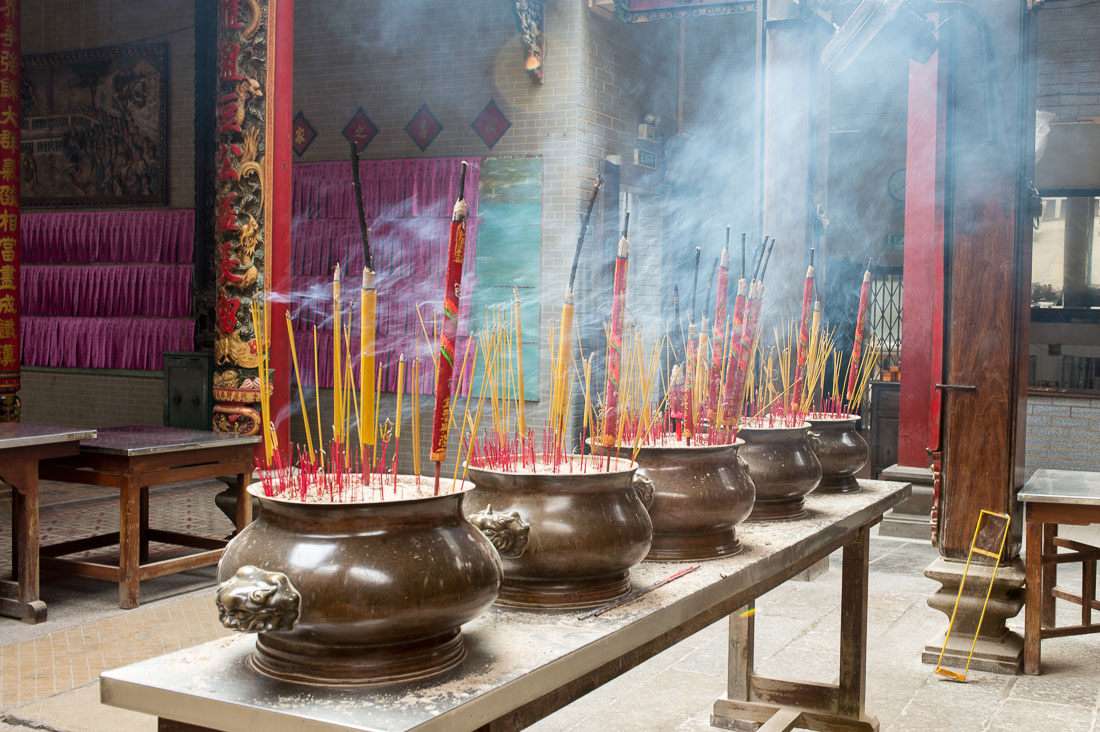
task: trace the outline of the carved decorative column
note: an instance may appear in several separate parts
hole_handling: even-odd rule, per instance
[[[20,45],[19,0],[0,0],[0,422],[20,421],[20,402],[17,392],[20,387],[19,312],[19,260],[20,120],[19,96],[20,78]]]
[[[217,338],[215,344],[214,429],[251,435],[260,432],[257,335],[253,328],[250,305],[267,294],[270,311],[270,361],[273,390],[271,404],[281,451],[289,447],[289,348],[284,324],[290,285],[290,170],[291,82],[293,47],[293,0],[218,0],[218,66],[216,90],[215,241]]]

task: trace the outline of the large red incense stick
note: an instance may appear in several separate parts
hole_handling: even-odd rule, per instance
[[[744,334],[744,321],[746,305],[747,287],[746,281],[743,276],[738,282],[738,287],[735,299],[732,327],[730,336],[731,342],[731,351],[730,360],[723,384],[721,403],[721,424],[726,425],[732,425],[733,415],[733,400],[740,390],[738,379],[744,380],[744,374],[740,371],[742,359],[742,341]]]
[[[618,433],[619,408],[618,401],[621,373],[622,343],[629,248],[628,231],[630,212],[626,211],[623,232],[619,244],[615,267],[610,334],[606,359],[605,408],[606,417],[603,438],[604,445],[608,447],[615,445]]]
[[[697,326],[693,323],[689,325],[685,357],[684,396],[684,419],[683,436],[689,443],[696,430],[695,420],[694,387],[694,380],[697,368],[696,358],[698,349]]]
[[[461,281],[465,253],[467,206],[463,196],[467,165],[464,160],[461,169],[458,198],[454,207],[449,237],[443,308],[443,322],[440,340],[430,459],[435,462],[435,495],[439,494],[441,462],[446,459],[448,438],[450,401],[458,324]]]
[[[813,307],[814,273],[813,259],[814,251],[811,247],[810,254],[810,261],[805,278],[797,351],[797,365],[790,405],[792,410],[797,410],[801,399],[801,393],[806,373],[806,362],[809,340],[809,330]]]
[[[724,332],[727,314],[726,310],[729,273],[729,227],[726,229],[726,246],[722,253],[718,270],[716,304],[713,324],[711,364],[707,398],[707,415],[711,425],[716,426],[719,395],[722,375],[722,365],[724,354]]]
[[[866,310],[869,298],[871,278],[869,264],[863,278],[861,289],[854,340],[847,379],[846,400],[850,401],[853,397],[856,386],[858,367],[861,354],[865,322]]]

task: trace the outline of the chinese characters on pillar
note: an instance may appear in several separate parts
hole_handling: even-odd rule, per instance
[[[20,386],[19,319],[19,166],[20,154],[19,89],[20,81],[19,0],[0,0],[0,421],[17,421],[19,417],[19,400],[16,394]]]
[[[214,394],[214,429],[251,435],[259,433],[258,351],[250,314],[252,300],[264,297],[264,222],[265,93],[267,49],[266,16],[269,0],[219,0],[216,117],[216,219],[215,224],[217,289]]]

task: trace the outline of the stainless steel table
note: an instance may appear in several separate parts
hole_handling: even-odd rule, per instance
[[[1100,473],[1092,472],[1043,469],[1036,471],[1016,496],[1025,504],[1026,534],[1026,585],[1024,671],[1028,674],[1040,673],[1041,639],[1100,632],[1100,624],[1092,623],[1092,611],[1100,609],[1096,596],[1096,565],[1100,555],[1100,548],[1057,537],[1058,524],[1086,525],[1100,522]],[[1080,595],[1055,587],[1057,564],[1082,563],[1082,590]],[[1081,624],[1056,628],[1055,599],[1065,600],[1081,606]],[[1070,551],[1058,553],[1059,547]]]
[[[96,436],[95,430],[15,423],[1,423],[0,428],[0,479],[12,486],[12,560],[13,580],[0,580],[0,615],[15,617],[32,624],[44,621],[47,616],[47,607],[39,598],[39,502],[38,493],[39,461],[50,458],[76,454],[79,440]]]
[[[597,618],[581,619],[578,612],[536,612],[495,608],[462,628],[469,655],[460,667],[429,680],[388,686],[342,689],[293,685],[257,675],[247,663],[255,637],[238,635],[104,673],[100,679],[103,703],[159,716],[161,732],[186,732],[279,729],[315,732],[509,730],[525,727],[725,616],[731,617],[729,697],[715,702],[714,723],[722,726],[772,720],[780,730],[795,726],[833,730],[876,730],[878,722],[864,712],[869,529],[886,511],[910,495],[909,484],[862,481],[863,490],[856,494],[807,497],[808,517],[804,520],[743,525],[737,528],[746,551],[739,555],[701,563],[699,569]],[[807,684],[760,678],[753,674],[753,615],[744,611],[755,599],[841,547],[843,553],[840,685]],[[644,563],[631,570],[635,587],[644,587],[683,568],[684,564]]]
[[[149,487],[175,482],[213,478],[223,475],[236,475],[237,501],[236,525],[238,530],[251,521],[251,500],[245,489],[252,475],[254,446],[261,439],[257,436],[243,437],[228,433],[150,426],[103,428],[95,439],[81,441],[79,455],[44,462],[41,469],[42,476],[54,480],[118,488],[120,492],[120,531],[41,547],[42,566],[60,572],[119,582],[119,607],[129,608],[138,607],[140,581],[217,563],[226,541],[149,527]],[[119,566],[61,558],[67,555],[112,545],[119,545]],[[148,562],[148,547],[150,540],[203,550],[183,557]]]

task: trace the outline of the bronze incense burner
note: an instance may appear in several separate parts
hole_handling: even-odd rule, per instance
[[[266,497],[260,484],[248,487],[264,508],[256,521],[244,529],[227,547],[219,565],[217,602],[223,624],[232,629],[259,633],[250,664],[263,674],[286,681],[330,685],[376,684],[421,678],[455,667],[466,655],[459,627],[484,612],[496,598],[501,578],[500,560],[487,539],[463,518],[463,492],[434,497],[352,503],[310,503]]]
[[[487,531],[501,552],[504,576],[497,604],[514,607],[549,609],[587,608],[600,605],[631,592],[630,569],[647,555],[653,535],[653,524],[635,485],[644,492],[647,481],[635,477],[636,465],[627,459],[588,456],[582,473],[579,457],[572,457],[572,468],[563,465],[558,472],[510,472],[470,467],[467,475],[476,487],[467,494],[466,510],[471,522]]]
[[[845,415],[838,417],[807,417],[814,439],[814,451],[818,458],[822,469],[822,479],[817,491],[823,493],[851,493],[861,490],[854,474],[859,472],[867,462],[869,455],[869,445],[856,428],[859,415]]]
[[[756,490],[743,459],[738,456],[738,449],[745,443],[741,439],[727,445],[700,445],[646,446],[639,448],[636,459],[640,467],[638,473],[647,476],[654,484],[654,498],[649,510],[654,529],[653,543],[646,559],[653,561],[681,561],[709,559],[739,553],[742,548],[734,527],[748,517],[754,505]]]
[[[774,427],[742,426],[737,435],[746,443],[738,450],[747,465],[756,489],[756,501],[748,521],[797,519],[805,516],[804,498],[818,486],[822,474],[821,465],[812,447],[814,438],[810,433],[810,424],[803,423],[794,427]]]

